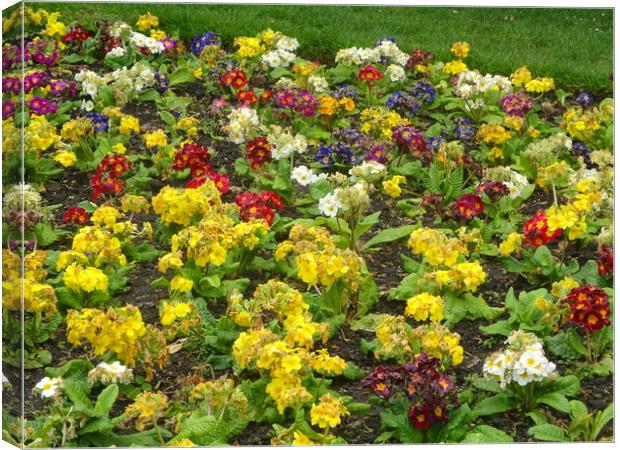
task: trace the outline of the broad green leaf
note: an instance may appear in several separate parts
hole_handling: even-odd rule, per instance
[[[510,394],[504,393],[494,395],[493,397],[483,399],[474,407],[474,411],[477,416],[486,416],[508,411],[516,407],[515,400]]]
[[[385,243],[392,242],[410,235],[412,231],[419,227],[415,224],[413,225],[405,225],[400,227],[390,228],[382,230],[377,233],[368,241],[364,244],[363,249],[366,250],[376,245]]]
[[[568,440],[565,431],[561,428],[555,425],[547,423],[533,426],[528,429],[528,434],[539,440],[551,442],[563,442]]]

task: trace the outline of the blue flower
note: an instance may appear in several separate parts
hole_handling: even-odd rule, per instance
[[[90,113],[86,115],[86,118],[91,119],[93,123],[93,130],[96,132],[107,132],[109,129],[109,117],[96,113]]]
[[[337,150],[333,146],[327,145],[320,145],[317,153],[315,157],[316,161],[325,167],[328,167],[334,164],[334,155]]]
[[[213,32],[206,32],[208,33],[201,34],[194,37],[191,45],[192,51],[195,55],[199,55],[206,46],[221,45],[221,41],[220,36]]]
[[[157,81],[157,82],[156,86],[158,91],[161,93],[165,92],[169,87],[169,81],[168,77],[164,74],[160,73],[155,73],[155,77]]]
[[[585,108],[592,104],[593,100],[589,93],[585,92],[584,92],[580,94],[576,100],[583,108]]]
[[[389,97],[386,102],[386,107],[390,109],[393,109],[400,105],[400,103],[402,99],[402,93],[399,91],[394,91]]]
[[[426,138],[427,142],[427,147],[433,150],[434,150],[438,149],[441,144],[446,140],[440,136],[431,136]]]

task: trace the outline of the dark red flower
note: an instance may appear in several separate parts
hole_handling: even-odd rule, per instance
[[[527,240],[523,244],[537,248],[550,242],[560,236],[562,230],[558,229],[553,232],[549,231],[547,222],[547,218],[543,210],[539,210],[527,221],[523,225],[523,234]]]
[[[466,220],[470,220],[478,216],[483,213],[484,209],[484,205],[480,197],[474,194],[467,194],[463,196],[454,202],[454,211],[455,215]]]
[[[247,75],[243,70],[236,68],[230,70],[223,74],[220,78],[220,82],[221,84],[235,89],[239,89],[244,86],[248,84],[248,79]]]
[[[252,89],[245,89],[247,90],[242,90],[238,91],[236,97],[238,101],[242,104],[248,105],[252,105],[256,103],[258,100],[258,98],[255,93]]]
[[[69,207],[64,214],[62,219],[63,223],[68,223],[83,224],[88,221],[89,217],[88,213],[83,208],[77,207]]]
[[[597,331],[604,326],[610,324],[610,309],[607,293],[597,286],[589,285],[573,288],[566,297],[565,300],[569,305],[571,310],[568,320],[571,323],[579,325],[591,332]]]
[[[613,262],[613,247],[607,244],[604,244],[599,247],[598,253],[598,257],[597,262],[599,275],[604,276],[609,275],[613,275],[614,271]]]
[[[260,167],[271,160],[271,146],[268,141],[266,137],[261,136],[256,138],[249,142],[246,146],[246,155],[251,164],[252,169],[256,169]]]
[[[410,422],[416,429],[421,430],[425,430],[429,428],[432,424],[432,410],[427,404],[423,403],[418,403],[413,405],[412,405],[408,413],[408,417]]]
[[[500,198],[504,196],[509,194],[509,189],[504,183],[492,181],[485,181],[476,186],[476,192],[481,195],[485,192],[491,201],[496,201]]]

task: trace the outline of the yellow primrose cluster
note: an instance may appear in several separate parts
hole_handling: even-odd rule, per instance
[[[140,338],[145,335],[147,331],[140,310],[132,305],[118,308],[109,308],[105,311],[99,309],[85,308],[81,310],[69,310],[67,317],[67,341],[75,346],[81,345],[83,340],[88,341],[93,347],[95,355],[101,356],[110,351],[114,352],[123,363],[129,366],[134,366],[140,349]]]
[[[143,134],[143,140],[147,149],[161,148],[164,147],[168,144],[168,138],[165,132],[162,129],[158,129],[148,133]]]
[[[152,203],[155,213],[159,215],[162,222],[168,225],[173,223],[184,226],[188,226],[197,218],[199,219],[215,206],[220,205],[221,203],[219,191],[212,180],[206,180],[205,183],[197,188],[175,188],[170,186],[166,186],[152,199]]]
[[[53,158],[56,161],[64,167],[70,167],[74,165],[77,161],[77,157],[74,152],[65,150],[61,150],[56,152]]]
[[[235,38],[233,42],[234,46],[238,47],[237,54],[239,57],[244,58],[259,56],[265,52],[266,48],[263,44],[260,39],[256,37],[241,36]]]
[[[545,167],[537,167],[537,175],[536,182],[540,187],[544,188],[549,185],[560,186],[565,183],[572,170],[566,161],[562,160],[553,163]]]
[[[583,142],[588,142],[590,139],[601,127],[599,120],[599,114],[596,108],[584,111],[581,107],[577,106],[569,109],[564,114],[560,126],[561,128],[566,130],[571,137]]]
[[[538,77],[531,80],[525,84],[525,88],[527,92],[532,93],[540,93],[540,94],[548,92],[555,89],[555,82],[553,78],[547,77]]]
[[[458,58],[462,59],[466,58],[469,54],[470,50],[470,44],[466,42],[456,42],[452,44],[451,48],[451,52]]]
[[[468,255],[468,249],[459,239],[449,238],[445,233],[439,230],[424,227],[416,229],[412,232],[408,240],[408,245],[413,254],[423,256],[430,265],[445,265],[450,266],[456,263],[457,259],[462,255],[464,256]]]
[[[159,25],[159,21],[158,17],[153,15],[149,11],[145,14],[139,16],[136,25],[140,31],[146,31]]]
[[[301,382],[302,375],[314,370],[330,375],[341,375],[346,367],[346,362],[337,356],[330,356],[326,349],[311,351],[314,344],[314,337],[317,333],[322,334],[325,342],[327,337],[325,325],[312,322],[312,316],[308,312],[309,306],[304,302],[300,293],[281,282],[273,280],[259,286],[254,295],[253,301],[244,303],[237,295],[230,299],[231,316],[242,322],[249,323],[255,328],[241,333],[233,345],[233,355],[242,370],[253,364],[260,371],[269,371],[272,378],[265,391],[275,400],[278,409],[282,414],[288,406],[300,406],[313,398]],[[276,312],[276,318],[282,325],[285,336],[281,338],[269,329],[263,328],[262,322],[240,319],[243,315],[260,314],[257,310],[257,304]]]
[[[392,129],[398,125],[408,125],[408,120],[402,117],[396,112],[383,107],[375,107],[373,108],[367,108],[361,111],[360,118],[362,124],[360,128],[360,132],[372,134],[375,138],[382,138],[388,141],[392,141]]]
[[[435,280],[439,287],[448,286],[451,290],[475,292],[480,285],[486,280],[486,275],[479,261],[465,262],[452,265],[449,270],[439,270],[435,272]]]
[[[465,71],[469,69],[467,66],[461,59],[457,59],[446,63],[443,68],[443,73],[453,76]]]
[[[142,431],[146,428],[152,426],[164,415],[168,408],[168,397],[162,392],[152,392],[144,391],[137,395],[133,403],[125,408],[125,418],[130,419],[136,417],[135,430]]]
[[[463,348],[459,345],[460,337],[457,333],[452,333],[449,329],[438,323],[425,324],[412,329],[403,316],[389,316],[379,324],[376,330],[376,334],[379,347],[374,353],[378,359],[395,358],[402,361],[409,360],[423,351],[430,355],[435,356],[446,363],[450,360],[452,364],[457,365],[463,361]]]
[[[35,250],[25,255],[24,260],[24,277],[29,280],[39,282],[44,280],[47,275],[47,271],[44,267],[44,263],[48,256],[48,252],[43,250]],[[2,249],[2,278],[9,280],[21,277],[21,259],[19,255],[7,249]]]
[[[407,300],[407,306],[405,310],[405,316],[412,317],[417,321],[424,321],[428,319],[433,322],[439,322],[443,320],[444,316],[444,300],[439,296],[432,295],[428,293],[422,293],[412,297]]]
[[[89,293],[95,290],[106,292],[108,288],[108,277],[102,270],[95,267],[84,267],[76,263],[72,263],[66,267],[63,276],[63,281],[66,287],[77,293],[84,291]]]
[[[26,148],[32,148],[40,152],[48,149],[59,144],[61,141],[61,137],[57,134],[55,126],[47,121],[46,116],[32,115],[30,122],[24,131],[25,144]]]
[[[128,213],[132,213],[137,214],[139,213],[148,214],[150,210],[150,206],[149,202],[145,197],[137,195],[129,194],[125,194],[121,199],[121,208],[123,212]]]
[[[192,311],[193,306],[189,303],[183,302],[168,303],[167,301],[163,301],[160,313],[160,321],[162,325],[167,326],[171,325],[173,323],[178,319],[182,319],[189,315]]]
[[[175,130],[185,132],[189,136],[197,136],[199,131],[197,125],[199,124],[199,120],[197,118],[190,116],[181,117],[177,122],[174,127]]]
[[[79,144],[80,140],[89,134],[93,133],[93,125],[92,120],[84,117],[85,118],[80,118],[72,119],[64,123],[61,129],[61,138],[66,141],[69,141],[75,144]]]
[[[522,243],[523,235],[519,233],[514,232],[510,234],[505,240],[499,244],[498,248],[502,255],[507,256],[511,255],[514,252],[521,247]]]
[[[6,119],[2,121],[2,152],[3,156],[8,153],[17,152],[21,155],[21,129],[16,128],[12,119]]]
[[[352,111],[355,107],[355,102],[349,97],[345,97],[341,99],[337,99],[333,97],[327,95],[323,95],[318,97],[319,105],[318,109],[320,114],[326,116],[331,116],[341,111],[348,112]]]
[[[400,187],[400,184],[406,183],[406,178],[400,175],[396,175],[391,178],[382,182],[382,186],[388,195],[393,198],[396,198],[400,196],[402,191]]]
[[[344,278],[352,290],[356,292],[359,282],[359,273],[362,263],[361,258],[354,252],[348,249],[340,249],[336,247],[332,237],[324,227],[309,227],[299,224],[292,227],[289,235],[289,239],[279,244],[275,253],[275,261],[283,261],[289,253],[294,252],[298,278],[310,286],[319,284],[326,287],[332,285],[337,279]]]
[[[43,21],[46,20],[49,14],[45,9],[39,9],[35,10],[32,8],[26,6],[24,9],[24,20],[27,24],[32,25],[42,25]],[[5,33],[11,28],[18,24],[22,25],[21,24],[22,16],[22,8],[16,8],[11,15],[3,19],[3,29]]]
[[[130,135],[131,133],[140,134],[140,123],[138,118],[131,115],[125,115],[125,114],[120,117],[118,128],[120,134],[125,135]]]
[[[55,270],[61,270],[72,262],[76,260],[75,252],[90,255],[87,259],[94,262],[95,267],[100,267],[105,264],[117,264],[123,266],[126,264],[126,258],[121,249],[121,243],[118,238],[113,236],[108,230],[97,226],[84,226],[78,230],[73,239],[72,246],[72,251],[65,251],[60,253]],[[77,257],[78,259],[83,260],[82,258]]]
[[[311,424],[327,430],[338,426],[341,422],[341,417],[349,415],[349,412],[341,398],[334,397],[330,394],[325,394],[318,400],[320,401],[311,407],[310,414]]]
[[[220,415],[224,409],[238,418],[242,419],[248,415],[248,400],[238,385],[237,387],[232,379],[223,376],[217,379],[196,384],[189,393],[188,398],[190,402],[199,403],[214,415]]]
[[[235,224],[232,218],[227,214],[228,204],[206,211],[202,219],[197,225],[184,228],[172,237],[172,252],[184,249],[187,257],[193,260],[199,267],[204,267],[208,264],[219,266],[224,263],[230,250],[239,247],[251,250],[259,243],[261,236],[267,233],[269,227],[263,220],[254,220]]]
[[[51,37],[55,36],[62,37],[67,33],[66,25],[58,20],[60,14],[58,11],[53,13],[46,13],[47,18],[42,15],[46,20],[46,28],[40,33],[46,36]],[[44,11],[43,9],[39,11]]]
[[[532,80],[532,74],[526,66],[522,66],[514,71],[509,78],[514,86],[519,87],[523,86]]]
[[[2,280],[2,305],[5,310],[22,311],[22,280],[23,282],[23,306],[24,312],[43,313],[49,316],[55,312],[57,300],[54,288],[50,285],[45,283],[41,283],[27,278],[23,279],[11,279],[7,281]]]
[[[511,133],[507,130],[501,125],[497,123],[490,123],[488,124],[482,124],[478,131],[478,134],[485,144],[490,145],[501,145],[508,141],[511,137]]]

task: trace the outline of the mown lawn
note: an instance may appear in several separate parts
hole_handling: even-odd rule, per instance
[[[482,71],[505,74],[522,65],[527,65],[534,74],[554,77],[561,87],[571,89],[587,89],[596,93],[607,93],[612,91],[612,83],[609,79],[613,66],[613,11],[609,9],[548,9],[421,7],[262,5],[208,5],[123,4],[41,3],[42,7],[59,11],[65,16],[77,20],[81,17],[95,17],[111,20],[121,19],[134,24],[138,15],[148,11],[160,17],[163,27],[167,30],[178,29],[182,38],[188,39],[196,34],[208,31],[217,31],[229,46],[236,35],[253,35],[268,26],[298,38],[302,46],[300,55],[327,61],[341,47],[372,45],[375,40],[386,35],[395,37],[402,48],[408,51],[417,46],[433,52],[445,60],[450,57],[449,48],[452,42],[462,40],[470,42],[473,49],[468,64]]]

